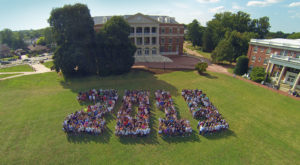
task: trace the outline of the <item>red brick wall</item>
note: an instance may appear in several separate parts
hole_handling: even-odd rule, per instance
[[[248,53],[247,55],[249,59],[249,65],[248,63],[249,68],[252,64],[253,67],[262,67],[266,68],[267,66],[268,65],[264,65],[264,60],[269,58],[271,53],[270,54],[266,54],[266,53],[268,49],[268,47],[257,46],[257,51],[255,52],[254,53],[255,45],[249,45]],[[252,61],[252,57],[255,56],[255,61]],[[263,47],[263,52],[262,50]],[[260,61],[259,59],[260,57]]]
[[[98,25],[94,25],[94,29],[97,33],[103,25],[104,24],[96,24]]]
[[[271,48],[271,52],[268,54],[266,54],[266,53],[269,48],[270,47],[262,46],[257,46],[257,51],[255,54],[254,49],[256,46],[257,45],[253,45],[249,44],[248,53],[247,55],[249,59],[249,65],[248,63],[249,68],[252,64],[253,67],[262,67],[266,68],[268,66],[263,64],[264,60],[264,59],[268,58],[269,59],[271,54],[275,54],[276,51],[278,56],[280,54],[282,50],[282,49],[275,48]],[[294,57],[295,58],[297,53],[299,53],[300,52],[292,51],[288,51],[286,50],[288,56]],[[256,56],[256,58],[254,62],[252,61],[252,57],[255,56]],[[292,56],[291,53],[292,52],[294,52],[294,55]],[[259,57],[261,58],[260,62],[258,61]],[[262,52],[261,49],[264,48],[264,49]]]
[[[164,48],[164,52],[168,52],[168,47],[171,46],[172,46],[172,52],[175,52],[176,50],[176,46],[178,46],[178,51],[180,56],[181,55],[183,54],[183,50],[184,36],[183,37],[184,32],[184,28],[183,24],[160,24],[159,33],[160,34],[159,41],[160,47],[162,47]],[[161,42],[161,40],[163,37],[165,41],[163,45]],[[172,39],[172,43],[170,45],[169,42],[170,37]],[[165,33],[162,33],[162,29],[164,28],[165,29]],[[172,33],[170,33],[170,29],[172,29]],[[178,32],[178,27],[179,29],[179,35]],[[165,36],[160,36],[163,35]],[[178,43],[177,41],[178,38]]]

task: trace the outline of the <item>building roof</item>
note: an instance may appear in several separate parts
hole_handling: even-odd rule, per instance
[[[250,44],[261,45],[265,45],[279,47],[289,48],[298,49],[300,50],[300,39],[288,39],[277,38],[273,39],[252,39],[250,40]]]
[[[153,15],[144,15],[145,16],[146,16],[154,21],[159,21],[157,22],[163,23],[178,24],[178,23],[175,19],[174,17],[165,16]],[[103,24],[107,22],[111,17],[114,17],[112,16],[95,16],[94,18],[93,16],[94,22],[95,25],[99,24]],[[135,15],[133,15],[121,15],[123,16],[126,21],[129,17],[130,17]],[[134,14],[137,15],[139,14],[142,15],[144,14],[138,13],[136,14]]]
[[[27,47],[29,50],[34,51],[39,51],[45,50],[49,49],[45,46],[39,45],[31,45]]]

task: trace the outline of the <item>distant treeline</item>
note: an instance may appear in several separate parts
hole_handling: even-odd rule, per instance
[[[35,41],[37,42],[32,44],[48,45],[54,42],[54,39],[52,31],[50,27],[45,28],[36,30],[29,30],[13,31],[9,29],[5,29],[1,31],[0,32],[0,43],[3,44],[7,44],[10,48],[15,50],[16,49],[24,48],[28,46],[29,42],[33,42]]]

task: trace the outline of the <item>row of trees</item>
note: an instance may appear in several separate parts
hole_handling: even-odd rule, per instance
[[[212,58],[214,62],[226,61],[231,62],[236,61],[238,57],[247,53],[248,47],[248,43],[251,38],[300,38],[299,33],[287,34],[279,31],[275,33],[269,31],[270,27],[269,18],[267,17],[262,17],[258,19],[251,19],[249,14],[241,11],[235,13],[227,12],[219,13],[215,14],[214,18],[208,22],[206,27],[201,26],[197,20],[193,20],[190,24],[187,25],[188,32],[185,38],[192,42],[193,46],[198,46],[202,47],[202,50],[208,52],[212,52]]]
[[[57,48],[54,54],[54,66],[57,71],[62,71],[64,75],[70,76],[71,75],[78,75],[97,74],[103,76],[114,74],[120,74],[129,71],[134,62],[134,58],[133,56],[136,49],[135,45],[131,43],[129,38],[130,26],[122,17],[113,17],[102,27],[100,31],[96,33],[94,30],[94,23],[89,10],[86,5],[80,4],[76,4],[74,5],[66,5],[61,8],[56,8],[52,10],[48,21],[53,31],[54,38],[57,44]]]
[[[51,28],[49,27],[45,28],[36,30],[27,30],[17,31],[13,31],[9,29],[5,29],[1,31],[0,32],[0,43],[2,44],[6,44],[12,49],[22,49],[27,47],[28,46],[25,42],[25,40],[33,40],[37,38],[39,38],[39,39],[36,44],[45,45],[49,45],[55,42],[54,41],[54,40]]]
[[[24,41],[24,36],[23,34],[18,32],[14,32],[9,29],[5,29],[2,31],[0,31],[0,43],[3,44],[7,44],[10,48],[15,49],[22,48],[26,47],[26,45]]]

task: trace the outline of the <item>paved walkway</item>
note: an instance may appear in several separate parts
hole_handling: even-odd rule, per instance
[[[34,64],[30,66],[35,70],[32,72],[0,72],[0,74],[17,74],[19,75],[14,75],[9,77],[1,78],[0,77],[0,81],[3,80],[9,79],[17,77],[19,77],[27,75],[37,74],[42,73],[51,72],[51,70],[43,65],[41,64]]]

